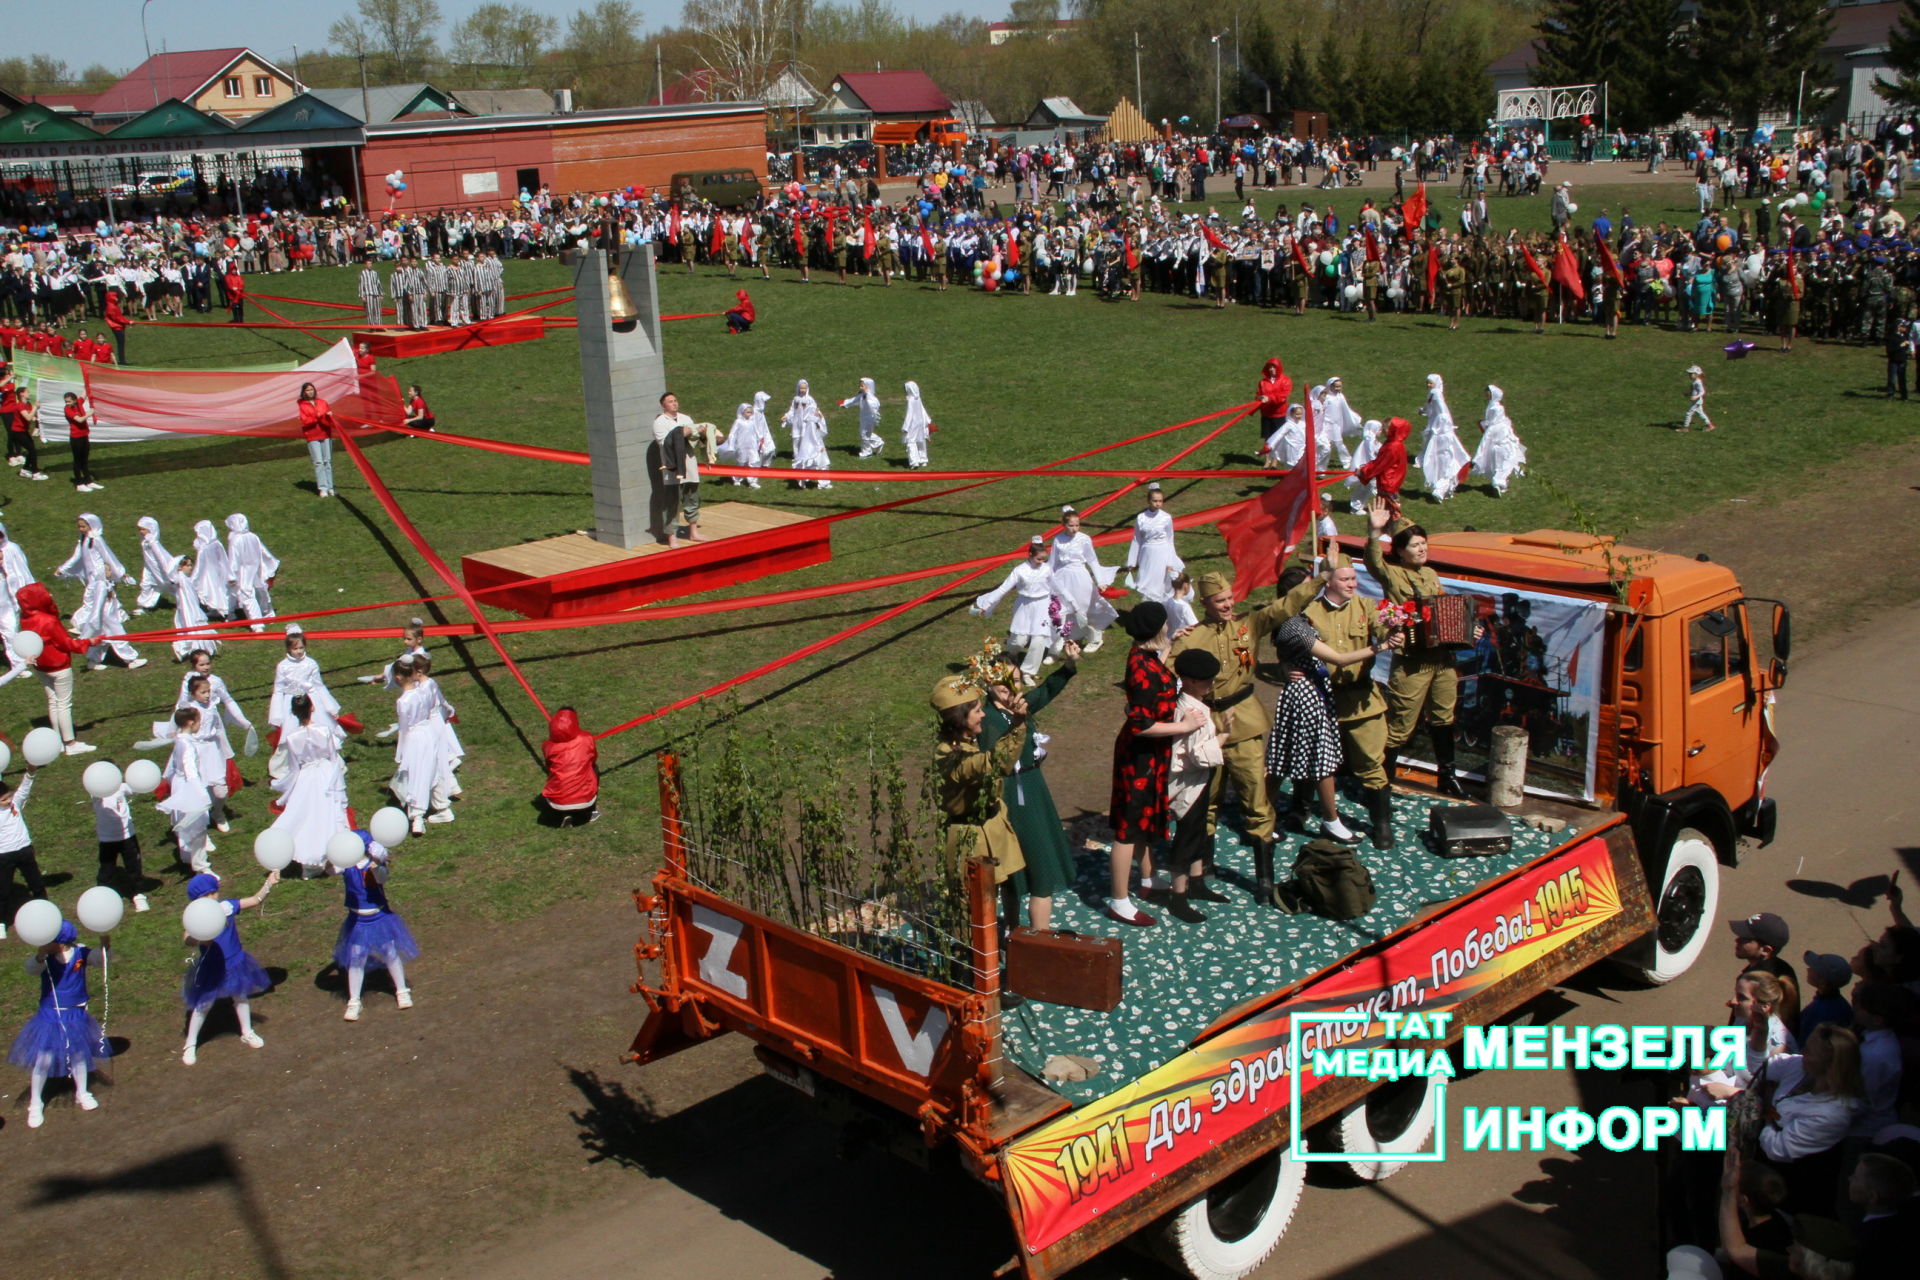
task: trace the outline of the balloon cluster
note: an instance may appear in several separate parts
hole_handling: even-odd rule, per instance
[[[402,170],[397,169],[386,175],[385,184],[387,193],[391,196],[404,191],[408,188]]]

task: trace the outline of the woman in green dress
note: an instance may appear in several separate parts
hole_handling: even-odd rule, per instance
[[[1048,741],[1032,717],[1056,698],[1076,675],[1079,644],[1068,640],[1063,648],[1064,662],[1042,682],[1025,689],[1006,689],[1006,695],[1024,694],[1027,733],[1015,771],[1003,780],[1003,807],[1017,835],[1026,865],[1008,880],[1015,895],[1027,898],[1029,919],[1033,929],[1050,930],[1053,897],[1071,887],[1077,873],[1060,817],[1041,769]],[[1013,720],[995,699],[987,701],[979,745],[988,752],[1012,726]],[[1018,667],[1007,666],[1017,681]]]

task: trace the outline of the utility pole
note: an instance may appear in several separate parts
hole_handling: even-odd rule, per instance
[[[363,126],[373,123],[371,119],[369,93],[365,54],[363,50],[356,55],[359,66],[360,77],[362,92]]]
[[[146,8],[153,0],[143,0],[140,15],[143,37],[143,43],[146,49],[149,71],[150,84],[153,100],[153,105],[157,107],[160,101],[158,95],[156,70],[153,63],[150,39],[147,34],[146,17]]]
[[[1219,131],[1222,122],[1221,101],[1221,56],[1222,48],[1221,43],[1227,32],[1223,31],[1210,38],[1214,47],[1216,68],[1215,115],[1216,124],[1215,131]]]
[[[1133,35],[1133,47],[1135,67],[1136,89],[1136,103],[1144,119],[1146,113],[1146,105],[1142,88],[1141,69],[1141,52],[1139,35],[1136,30]]]
[[[664,80],[662,47],[656,40],[656,105],[664,106]]]
[[[292,48],[296,84],[300,84],[302,80],[300,68],[300,57],[297,43]]]

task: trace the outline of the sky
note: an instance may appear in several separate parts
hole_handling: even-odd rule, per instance
[[[146,32],[154,51],[247,46],[290,72],[295,46],[309,52],[325,47],[327,29],[335,19],[354,10],[353,0],[312,0],[306,3],[278,3],[243,6],[228,0],[150,0],[145,4]],[[35,24],[29,39],[8,52],[22,54],[43,53],[68,63],[75,71],[97,62],[118,70],[131,70],[146,57],[140,20],[142,0],[103,0],[88,8],[89,21]],[[1006,17],[1007,0],[891,0],[902,15],[928,22],[949,11],[997,21]],[[634,0],[648,28],[679,21],[680,4],[654,0]],[[562,23],[584,5],[582,0],[516,0],[540,12],[551,14]],[[440,36],[444,43],[447,29],[475,8],[482,0],[439,0],[444,21]]]

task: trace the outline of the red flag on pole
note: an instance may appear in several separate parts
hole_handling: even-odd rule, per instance
[[[1134,248],[1130,233],[1123,236],[1123,243],[1127,270],[1132,271],[1138,269],[1139,263],[1138,255]]]
[[[807,247],[802,225],[802,219],[799,212],[795,211],[792,221],[792,238],[795,252],[804,264],[808,248]]]
[[[710,246],[710,253],[717,256],[722,250],[724,242],[724,227],[721,219],[714,218],[711,225]]]
[[[1618,291],[1624,291],[1626,284],[1624,276],[1610,247],[1603,236],[1595,232],[1595,246],[1603,270],[1612,281]]]
[[[1007,230],[1007,249],[1006,266],[1017,268],[1021,265],[1017,228],[1010,223]]]
[[[753,240],[751,232],[752,223],[744,218],[741,223],[738,235],[738,241],[743,252],[751,253]]]
[[[1297,237],[1292,240],[1292,255],[1300,270],[1307,275],[1311,275],[1311,265]]]
[[[862,216],[863,224],[863,242],[862,254],[863,260],[872,259],[876,246],[876,240],[870,210],[863,210]]]
[[[1436,244],[1429,244],[1426,265],[1426,291],[1430,305],[1437,305],[1435,296],[1436,284],[1440,268],[1440,247]]]
[[[1245,600],[1254,590],[1277,583],[1281,564],[1291,555],[1313,520],[1316,495],[1312,415],[1310,407],[1306,449],[1298,464],[1261,495],[1244,503],[1239,509],[1216,522],[1234,567],[1236,600]]]
[[[1406,229],[1409,233],[1419,227],[1426,217],[1428,210],[1428,203],[1423,182],[1418,184],[1414,195],[1406,200],[1403,205],[1403,212]]]
[[[670,206],[669,223],[669,231],[670,239],[677,243],[680,239],[682,227],[681,209],[677,202]]]
[[[1368,262],[1381,262],[1381,254],[1377,239],[1370,224],[1364,228],[1365,246],[1365,257]]]
[[[1522,244],[1521,248],[1526,265],[1542,286],[1549,284],[1549,277],[1548,273],[1538,262],[1532,254],[1529,246]]]
[[[1217,249],[1226,248],[1225,243],[1222,239],[1214,230],[1210,224],[1202,222],[1201,226],[1204,237],[1210,248]]]
[[[935,245],[928,225],[923,221],[919,228],[920,241],[926,256],[929,260],[933,259],[936,255]]]
[[[1558,242],[1552,270],[1553,280],[1576,299],[1585,300],[1586,291],[1577,260],[1563,234]]]

